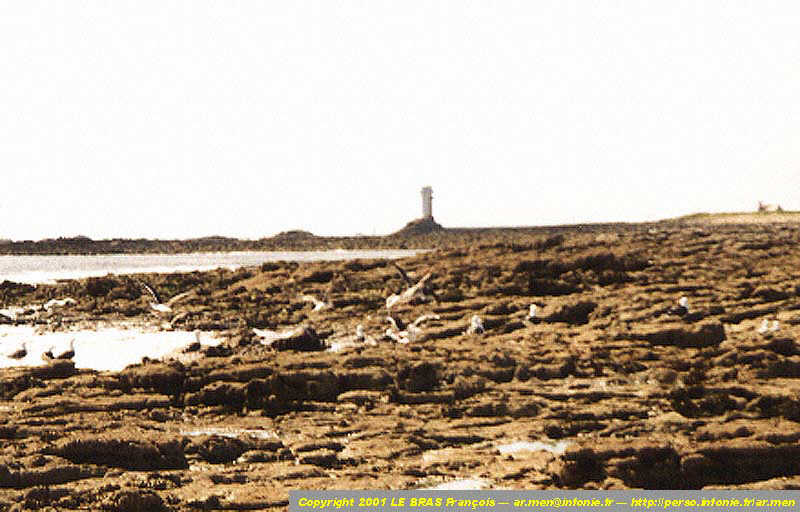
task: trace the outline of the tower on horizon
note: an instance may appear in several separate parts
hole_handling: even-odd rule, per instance
[[[421,189],[422,201],[422,219],[432,219],[432,189],[430,186],[426,186]]]

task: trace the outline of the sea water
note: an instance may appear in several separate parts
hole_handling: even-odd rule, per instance
[[[53,283],[58,280],[103,276],[109,274],[164,273],[202,271],[224,268],[233,270],[248,266],[255,266],[272,261],[335,261],[357,259],[394,259],[412,256],[426,251],[420,250],[340,250],[321,251],[294,251],[260,252],[250,251],[202,253],[158,254],[67,255],[0,255],[0,282],[7,280],[21,283],[34,284]]]

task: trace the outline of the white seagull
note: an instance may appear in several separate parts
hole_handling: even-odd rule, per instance
[[[682,296],[678,301],[678,305],[673,308],[670,311],[671,314],[675,314],[679,316],[683,316],[689,313],[690,310],[688,298],[686,296]]]
[[[427,298],[424,293],[423,288],[425,284],[432,274],[429,272],[422,277],[417,283],[410,287],[401,294],[393,294],[386,299],[386,308],[390,309],[394,306],[400,304],[410,302],[416,298],[426,299]]]
[[[314,304],[313,312],[320,311],[331,308],[331,304],[322,301],[311,295],[306,294],[301,296],[301,299],[305,302],[310,302]]]
[[[775,319],[772,323],[767,319],[763,319],[761,324],[757,331],[758,333],[763,335],[769,333],[777,332],[780,328],[779,321]]]
[[[405,324],[403,323],[402,319],[396,319],[390,315],[389,314],[386,318],[389,323],[391,324],[391,328],[396,331],[400,331],[404,329],[405,328]]]
[[[482,320],[478,315],[473,315],[470,321],[470,325],[467,330],[465,334],[480,334],[485,332]]]
[[[153,300],[150,303],[151,309],[159,313],[172,313],[172,305],[173,305],[180,300],[190,295],[191,291],[184,292],[174,296],[168,301],[164,303],[154,289],[142,281],[137,279],[132,279],[149,294]]]
[[[398,343],[406,344],[409,343],[409,339],[399,336],[399,334],[395,333],[391,328],[387,328],[385,332],[385,337],[393,340]]]
[[[72,298],[68,297],[63,299],[57,300],[59,299],[52,299],[48,301],[42,306],[45,311],[49,311],[56,307],[63,307],[69,304],[76,304],[76,300]]]
[[[440,316],[437,314],[423,314],[416,319],[412,322],[411,326],[417,327],[423,323],[433,320],[440,320]]]
[[[426,314],[419,316],[412,324],[405,325],[401,319],[396,319],[391,316],[386,316],[387,320],[392,326],[385,331],[385,336],[399,343],[407,343],[416,341],[423,334],[423,330],[419,326],[424,323],[431,320],[439,320],[441,316],[434,314]]]
[[[385,337],[391,339],[400,344],[407,344],[415,341],[419,339],[423,331],[412,323],[405,328],[407,329],[396,332],[391,328],[387,328],[385,332]]]

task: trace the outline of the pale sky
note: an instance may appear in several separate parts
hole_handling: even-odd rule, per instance
[[[33,239],[61,236],[181,238],[213,235],[258,238],[289,229],[304,229],[322,235],[390,233],[420,215],[420,187],[434,188],[433,216],[444,226],[541,225],[582,222],[655,220],[695,212],[754,210],[758,199],[800,210],[800,1],[718,0],[333,1],[0,0],[0,238]]]

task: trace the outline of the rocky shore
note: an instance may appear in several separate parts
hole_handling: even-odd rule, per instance
[[[43,330],[85,329],[101,323],[137,322],[154,328],[212,331],[225,341],[214,347],[191,346],[167,361],[147,360],[114,373],[79,369],[69,359],[0,370],[0,510],[260,510],[287,507],[289,489],[422,489],[462,480],[474,487],[520,489],[557,488],[800,488],[800,266],[800,225],[587,229],[559,234],[516,231],[451,234],[431,252],[398,262],[402,272],[385,260],[314,263],[268,263],[256,268],[144,276],[138,281],[112,276],[34,287],[5,282],[0,287],[3,307],[22,306],[18,314],[0,316],[0,323],[34,325]],[[22,307],[73,298],[47,310]],[[159,294],[155,301],[141,283]]]

